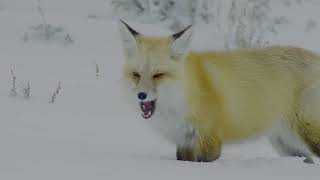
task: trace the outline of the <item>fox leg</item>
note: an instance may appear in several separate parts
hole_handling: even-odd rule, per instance
[[[307,158],[303,161],[306,163],[314,163],[314,161],[313,161],[310,153],[306,151],[297,148],[293,148],[290,144],[288,144],[280,137],[278,137],[274,139],[270,139],[270,141],[272,145],[281,157],[282,156],[289,156],[300,157],[304,157]]]
[[[320,113],[319,109],[320,103],[320,82],[316,82],[312,87],[306,89],[301,99],[300,105],[299,107],[300,111],[297,111],[297,119],[300,121],[297,121],[297,128],[300,135],[304,141],[308,146],[311,152],[315,155],[319,157],[320,157]]]
[[[194,157],[193,150],[191,148],[181,147],[177,147],[176,156],[177,160],[186,161],[194,161],[195,158]]]
[[[301,139],[299,134],[294,133],[294,131],[287,126],[283,126],[285,125],[283,124],[274,132],[269,137],[269,139],[272,145],[279,154],[281,156],[290,156],[303,157],[307,158],[303,161],[306,163],[314,163],[312,159],[312,154],[308,147],[302,139]]]
[[[201,162],[208,162],[213,161],[219,158],[221,154],[221,142],[219,138],[215,137],[204,137],[200,138],[199,139],[197,143],[197,148],[195,149],[195,153],[196,161]]]
[[[301,100],[299,107],[300,109],[299,113],[296,114],[298,120],[296,124],[297,128],[298,131],[301,137],[308,146],[310,151],[315,155],[319,157],[320,157],[320,113],[319,109],[320,103],[320,82],[317,82],[310,87],[305,90],[304,95]]]
[[[300,124],[300,134],[309,148],[316,156],[320,157],[320,123],[312,123],[305,122]]]
[[[221,141],[217,138],[207,137],[203,137],[198,135],[196,138],[195,142],[192,142],[188,143],[188,146],[179,146],[178,145],[176,154],[177,160],[189,161],[204,162],[210,162],[215,160],[219,158],[221,153]]]
[[[182,138],[181,137],[181,142],[177,145],[176,154],[176,156],[177,160],[188,161],[195,161],[194,153],[196,138],[197,140],[197,133],[195,129],[190,126],[188,126],[184,132],[184,134]]]

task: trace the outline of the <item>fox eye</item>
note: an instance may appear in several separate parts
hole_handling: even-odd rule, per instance
[[[138,79],[141,77],[139,73],[135,72],[132,73],[133,78]]]
[[[158,79],[162,78],[165,74],[166,73],[158,73],[153,75],[153,79]]]

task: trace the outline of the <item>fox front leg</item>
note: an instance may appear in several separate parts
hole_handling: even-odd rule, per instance
[[[204,136],[204,137],[198,139],[196,148],[195,149],[194,154],[197,162],[209,162],[217,160],[220,157],[221,153],[221,144],[222,144],[219,138],[217,137],[212,136],[208,137]]]
[[[196,140],[197,138],[197,134],[195,130],[195,129],[190,128],[185,132],[184,137],[182,142],[183,143],[177,146],[176,155],[177,160],[188,161],[194,161],[196,160],[195,155],[195,148],[194,150]]]
[[[177,147],[176,154],[176,156],[177,160],[186,161],[195,161],[194,155],[194,151],[191,148],[187,147]]]
[[[194,146],[188,146],[184,147],[178,146],[177,149],[176,154],[177,160],[187,161],[204,162],[210,162],[215,160],[219,158],[221,153],[221,141],[217,138],[207,137],[205,138],[197,138],[196,142],[195,142]]]

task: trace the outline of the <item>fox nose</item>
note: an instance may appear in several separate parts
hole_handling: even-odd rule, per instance
[[[138,93],[138,99],[143,100],[145,100],[147,98],[147,94],[145,92],[142,92]]]

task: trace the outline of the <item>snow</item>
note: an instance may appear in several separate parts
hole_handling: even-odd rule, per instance
[[[128,106],[122,96],[119,83],[121,67],[123,61],[122,54],[116,21],[112,17],[108,18],[111,13],[105,2],[98,0],[42,0],[48,21],[52,25],[63,26],[72,36],[75,41],[73,45],[66,45],[53,43],[23,42],[21,39],[29,26],[39,24],[41,19],[36,10],[36,1],[30,0],[2,0],[3,7],[0,11],[0,109],[1,114],[0,127],[0,179],[9,180],[46,180],[129,179],[217,179],[221,180],[234,179],[259,179],[263,180],[276,179],[319,179],[320,173],[319,159],[315,165],[302,163],[302,158],[287,157],[279,157],[264,138],[255,139],[224,147],[222,158],[212,163],[198,163],[175,161],[175,147],[164,140],[148,128],[143,120],[134,113]],[[278,37],[283,37],[272,41],[285,44],[290,43],[318,51],[319,29],[312,33],[305,34],[298,28],[291,27],[283,30]],[[198,28],[201,35],[197,32],[199,39],[194,41],[194,46],[200,48],[215,47],[215,42],[209,39],[210,27]],[[17,87],[19,95],[15,97],[8,97],[11,86],[11,78],[10,69],[13,69],[17,79]],[[29,80],[31,87],[31,99],[25,99],[21,94],[20,90],[25,87]],[[51,96],[61,80],[61,91],[54,104],[49,103]],[[97,63],[101,72],[100,77],[96,77],[95,70]],[[100,18],[96,19],[88,18],[88,14],[97,14]],[[309,10],[305,7],[305,12],[297,14],[308,17]]]

